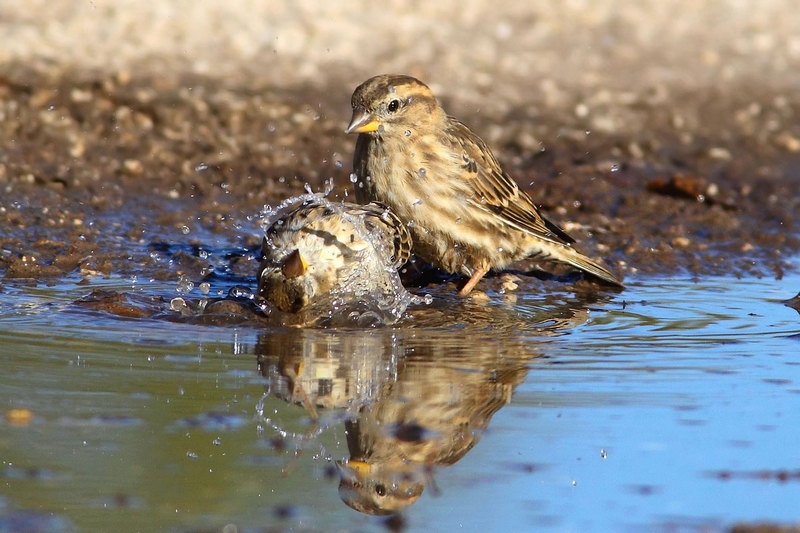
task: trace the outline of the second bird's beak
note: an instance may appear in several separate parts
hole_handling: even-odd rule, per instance
[[[374,132],[378,130],[380,125],[378,120],[362,106],[358,106],[354,108],[352,117],[349,125],[345,131],[346,134]]]
[[[283,262],[281,269],[284,276],[288,279],[296,278],[302,276],[308,270],[308,264],[301,255],[298,250],[295,250],[289,254]]]

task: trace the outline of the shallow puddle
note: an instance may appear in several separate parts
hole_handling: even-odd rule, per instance
[[[95,289],[116,290],[143,297],[176,295],[174,284],[112,279],[49,287],[7,286],[0,296],[0,396],[5,417],[0,423],[0,531],[223,531],[301,530],[306,531],[643,531],[722,531],[739,521],[796,521],[800,489],[800,358],[800,314],[782,303],[800,291],[800,275],[781,279],[628,279],[626,291],[591,301],[550,288],[545,294],[525,289],[512,296],[491,292],[488,301],[460,301],[446,291],[434,292],[434,304],[409,310],[408,318],[391,328],[325,330],[270,327],[251,320],[234,325],[204,325],[154,318],[126,318],[74,304]],[[392,520],[355,511],[342,502],[368,512],[403,509]],[[228,287],[212,287],[212,294],[227,292]]]

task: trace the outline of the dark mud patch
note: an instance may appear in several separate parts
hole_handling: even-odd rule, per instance
[[[315,88],[281,87],[259,80],[229,81],[197,77],[132,77],[127,74],[94,74],[6,67],[0,78],[0,275],[6,284],[19,279],[54,284],[78,272],[85,279],[113,274],[177,281],[184,275],[195,283],[224,278],[255,285],[260,209],[302,192],[306,183],[318,191],[326,178],[334,178],[334,198],[347,194],[354,140],[342,133],[349,115],[349,94],[361,80],[338,81],[323,92]],[[526,107],[509,109],[504,116],[459,116],[488,140],[509,171],[551,217],[577,239],[580,251],[602,258],[621,276],[781,276],[800,247],[798,235],[800,164],[800,98],[796,91],[741,82],[742,87],[686,91],[666,87],[635,93],[575,94],[548,108],[535,93]],[[446,105],[459,101],[455,93],[441,96]],[[486,288],[501,288],[502,280],[495,276]]]

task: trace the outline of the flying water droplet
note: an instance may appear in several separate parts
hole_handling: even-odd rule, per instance
[[[177,312],[181,312],[188,307],[184,299],[179,297],[175,297],[170,302],[170,310]]]
[[[384,133],[385,129],[384,125],[380,124],[382,125],[379,125],[377,132],[380,134]]]
[[[353,183],[357,183],[358,179],[358,177],[355,173],[351,173],[349,176],[350,182]]]
[[[425,168],[421,168],[418,170],[418,174],[421,178],[425,178],[426,174],[426,170]]]
[[[196,172],[200,172],[208,169],[208,164],[204,163],[205,162],[200,162],[200,163],[196,165],[194,169]]]
[[[187,275],[180,275],[178,283],[176,287],[176,291],[181,294],[186,294],[194,289],[194,284]]]
[[[612,165],[610,170],[611,170],[612,173],[620,171],[619,170],[619,165],[615,164],[613,165]]]
[[[406,137],[410,137],[412,132],[410,131],[412,130],[405,130],[404,134]]]
[[[182,226],[181,230],[184,235],[189,234],[191,230],[190,229],[188,226],[184,225],[185,226]]]
[[[232,298],[241,299],[253,299],[254,297],[253,293],[249,288],[241,286],[235,286],[230,289],[228,293],[228,297]]]

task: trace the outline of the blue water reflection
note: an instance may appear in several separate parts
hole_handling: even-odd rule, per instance
[[[800,292],[800,275],[782,279],[632,280],[623,293],[590,301],[567,294],[520,293],[513,302],[498,296],[486,304],[446,302],[416,311],[398,327],[357,331],[267,329],[253,325],[219,327],[154,320],[120,319],[76,308],[71,301],[87,294],[87,287],[7,287],[0,297],[0,395],[6,419],[0,423],[0,523],[45,510],[64,531],[125,529],[193,531],[235,524],[240,532],[282,529],[385,531],[385,519],[356,512],[340,501],[337,466],[352,458],[353,421],[367,425],[388,401],[422,419],[426,408],[433,418],[467,419],[463,405],[493,394],[496,399],[461,437],[467,447],[447,462],[429,451],[406,478],[414,481],[412,502],[401,510],[405,531],[722,531],[739,521],[800,522],[800,408],[800,313],[780,303]],[[447,428],[431,420],[400,437],[442,447]],[[14,423],[7,413],[19,407],[33,412],[31,423]],[[136,289],[147,295],[167,289],[147,284]],[[392,456],[394,463],[414,466],[408,456]],[[118,280],[107,280],[108,288],[125,286]],[[360,449],[359,461],[376,456]]]

